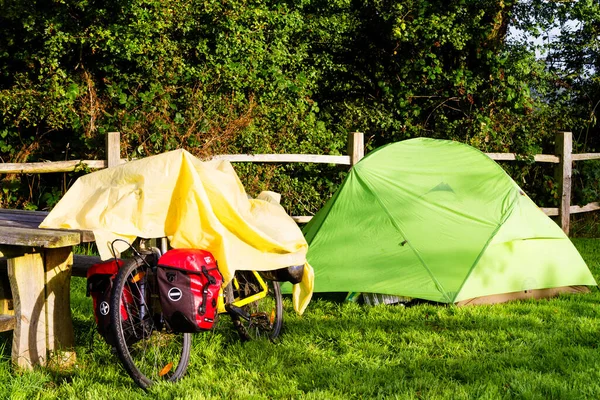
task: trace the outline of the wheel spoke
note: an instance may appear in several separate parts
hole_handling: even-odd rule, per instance
[[[155,276],[143,260],[133,259],[123,265],[115,281],[113,296],[111,302],[114,310],[121,311],[112,315],[112,319],[115,335],[118,355],[128,373],[139,386],[146,389],[153,383],[160,380],[175,381],[184,375],[188,363],[191,344],[191,334],[174,333],[164,324],[158,301],[152,302],[156,287]]]

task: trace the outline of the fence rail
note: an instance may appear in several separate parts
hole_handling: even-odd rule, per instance
[[[18,163],[0,163],[0,173],[9,174],[26,174],[43,173],[70,172],[81,168],[98,169],[102,169],[107,167],[108,165],[106,160],[68,160],[70,161],[48,162]]]
[[[572,132],[559,132],[556,137],[556,154],[538,154],[533,156],[535,162],[555,163],[555,178],[560,185],[559,192],[561,194],[559,208],[540,208],[547,216],[558,216],[558,223],[568,235],[571,214],[600,210],[600,202],[593,202],[583,206],[574,206],[570,205],[571,195],[572,162],[578,161],[600,159],[600,153],[572,153]],[[118,165],[127,161],[120,158],[120,132],[111,132],[107,134],[106,147],[107,160],[75,160],[51,162],[19,163],[0,163],[0,174],[22,174],[68,172],[83,168],[92,169],[101,169]],[[236,162],[255,162],[278,163],[296,162],[301,163],[322,163],[353,166],[364,156],[364,135],[358,131],[348,134],[348,155],[277,154],[264,154],[246,155],[242,154],[228,155],[219,155],[212,158]],[[511,153],[485,153],[492,159],[496,161],[511,161],[520,160],[519,154]],[[305,223],[311,220],[312,216],[292,216],[297,223]]]
[[[212,158],[213,159],[220,159],[232,162],[268,162],[279,163],[292,162],[321,163],[347,165],[353,164],[349,156],[314,155],[304,154],[258,154],[256,155],[219,155]]]
[[[518,155],[514,153],[486,153],[491,159],[498,161],[514,161],[520,159]],[[534,162],[560,163],[560,157],[553,155],[539,154],[534,156]]]

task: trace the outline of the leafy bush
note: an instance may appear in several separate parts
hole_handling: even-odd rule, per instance
[[[141,157],[182,147],[201,157],[227,153],[288,153],[345,154],[347,132],[362,131],[367,137],[367,149],[415,136],[426,136],[463,141],[486,151],[506,151],[532,155],[550,144],[556,130],[580,126],[581,115],[571,113],[566,100],[557,107],[547,100],[556,97],[556,73],[548,70],[522,42],[506,43],[506,33],[512,21],[524,21],[538,9],[531,6],[530,14],[515,1],[480,2],[475,0],[389,1],[308,0],[292,1],[142,0],[123,1],[56,0],[48,2],[6,0],[2,3],[0,49],[0,157],[5,163],[70,158],[103,158],[104,136],[109,130],[122,132],[124,157]],[[282,192],[285,205],[291,213],[314,213],[344,177],[344,168],[312,165],[305,166],[237,165],[239,173],[251,192],[268,188]],[[1,206],[47,206],[40,200],[26,194],[48,189],[43,180],[30,185],[2,183]],[[535,172],[531,166],[510,169],[516,179]],[[543,186],[532,187],[527,191],[548,197]]]

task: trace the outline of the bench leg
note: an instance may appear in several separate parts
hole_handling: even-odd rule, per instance
[[[70,366],[75,362],[74,337],[70,306],[70,283],[73,258],[71,247],[66,248],[44,249],[42,253],[34,253],[8,259],[8,273],[13,299],[15,318],[12,349],[12,361],[18,368],[30,369],[37,365],[49,365],[61,367]]]
[[[74,336],[70,304],[70,284],[73,260],[73,254],[70,247],[52,249],[45,249],[46,300],[47,340],[47,349],[49,353],[49,363],[61,367],[71,366],[75,361]]]
[[[45,365],[47,351],[46,344],[46,320],[45,297],[45,271],[42,253],[33,253],[11,258],[7,262],[9,279],[13,296],[13,302],[16,320],[13,334],[12,353],[12,360],[15,365],[22,368],[30,369],[35,365]]]

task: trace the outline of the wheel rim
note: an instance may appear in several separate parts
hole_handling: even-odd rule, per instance
[[[155,288],[155,278],[141,260],[124,265],[117,278],[114,290],[113,301],[113,310],[120,310],[120,313],[112,313],[112,317],[117,345],[117,352],[125,368],[129,374],[139,386],[145,389],[155,382],[162,381],[174,381],[178,379],[184,374],[188,364],[191,341],[191,334],[173,333],[162,319],[158,297],[147,294],[156,292]]]

